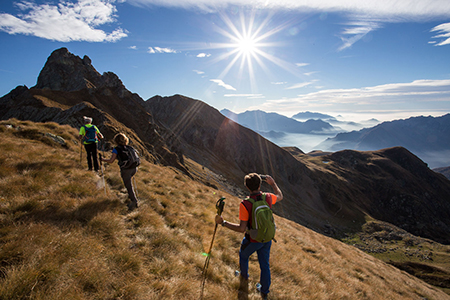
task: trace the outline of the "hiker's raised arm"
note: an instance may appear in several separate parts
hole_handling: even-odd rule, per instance
[[[215,220],[216,224],[219,224],[232,230],[238,232],[245,232],[247,228],[247,225],[248,221],[242,221],[241,219],[239,224],[233,223],[228,222],[224,220],[222,216],[218,215],[216,215]]]
[[[282,200],[283,199],[283,195],[282,192],[277,185],[275,181],[271,176],[267,175],[266,180],[266,181],[273,189],[274,193],[277,197],[277,202]]]

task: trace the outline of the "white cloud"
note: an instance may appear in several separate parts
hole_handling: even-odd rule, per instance
[[[128,48],[133,50],[137,50],[137,46],[129,46]]]
[[[271,84],[276,85],[283,85],[287,83],[288,82],[271,82]]]
[[[450,23],[445,23],[434,27],[431,31],[432,32],[437,32],[441,33],[432,37],[434,38],[443,38],[443,40],[435,45],[437,46],[441,46],[450,44]]]
[[[300,83],[294,85],[286,88],[287,89],[296,89],[305,87],[314,83],[315,82],[319,81],[317,80],[312,80],[312,81]]]
[[[114,0],[110,1],[104,0],[79,0],[76,2],[60,2],[56,5],[48,4],[36,4],[25,0],[15,4],[23,12],[15,16],[4,13],[0,14],[0,30],[12,34],[19,34],[30,35],[46,39],[64,42],[77,41],[100,42],[115,42],[127,36],[127,31],[119,27],[110,33],[104,31],[96,28],[101,25],[115,22],[115,14],[117,10],[113,4]]]
[[[151,54],[160,53],[177,53],[179,52],[175,50],[170,48],[152,47],[148,47],[148,51],[147,52]]]
[[[199,75],[201,75],[205,73],[205,72],[198,70],[194,70],[192,71]]]
[[[222,80],[218,79],[213,79],[209,80],[211,81],[218,84],[218,85],[223,87],[228,90],[236,90],[235,88],[230,85],[224,83]]]
[[[210,57],[211,55],[212,54],[200,53],[195,57],[201,58]]]
[[[429,109],[429,103],[434,102],[439,103],[442,110],[449,111],[450,83],[450,79],[448,80],[418,80],[408,83],[396,83],[367,87],[348,89],[329,89],[301,95],[295,98],[287,98],[276,100],[271,100],[259,106],[259,109],[267,111],[301,111],[307,108],[321,110],[327,109],[330,111],[339,109],[358,110],[374,109],[381,110],[407,110],[413,107],[417,109],[424,110]]]
[[[251,5],[258,8],[277,9],[286,9],[308,11],[342,12],[363,15],[368,15],[386,18],[402,17],[408,19],[424,19],[436,16],[441,17],[450,16],[450,5],[448,5],[448,0],[403,0],[399,1],[385,0],[372,1],[352,0],[284,0],[254,0],[250,1],[246,0],[170,0],[129,0],[126,2],[136,5],[141,5],[175,7],[179,7],[189,9],[199,9],[205,11],[216,11],[225,7],[232,6],[247,6]]]
[[[228,97],[235,97],[246,98],[257,99],[264,98],[266,97],[261,94],[226,94],[223,96]]]
[[[308,63],[296,63],[295,65],[298,67],[302,67],[307,66],[310,64]]]
[[[337,51],[342,51],[349,48],[354,44],[359,41],[370,33],[382,27],[384,23],[393,23],[438,20],[446,20],[450,18],[450,6],[448,0],[379,0],[375,1],[363,0],[256,0],[249,1],[245,0],[132,0],[128,0],[129,3],[136,5],[162,6],[171,7],[178,7],[186,9],[195,9],[207,12],[216,12],[227,7],[236,6],[250,6],[259,8],[272,10],[281,9],[296,10],[304,12],[316,12],[339,13],[346,14],[351,22],[344,25],[348,26],[343,30],[339,36],[343,42]],[[450,36],[446,35],[450,32],[448,29],[442,29],[442,34],[438,36],[446,39],[437,45],[445,45],[450,43]]]
[[[346,24],[347,28],[344,29],[340,37],[343,43],[338,49],[339,52],[343,50],[351,47],[355,43],[363,38],[368,34],[373,31],[382,27],[383,20],[377,19],[368,18],[363,16],[364,17],[358,17],[357,16],[358,20],[350,22]]]

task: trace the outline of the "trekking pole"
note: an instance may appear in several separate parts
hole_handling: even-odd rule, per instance
[[[202,279],[201,294],[200,299],[203,299],[203,295],[205,282],[206,280],[207,268],[208,268],[211,255],[210,256],[211,252],[215,236],[217,229],[218,225],[216,222],[214,231],[213,236],[208,253],[206,253],[207,258],[206,259],[205,264],[203,268],[202,275]],[[223,197],[216,202],[216,206],[217,214],[220,215],[222,214],[224,208],[225,202],[224,203],[225,198]]]
[[[100,152],[99,154],[99,160],[101,168],[102,176],[103,183],[105,191],[105,196],[107,196],[107,190],[105,181],[104,172],[102,160],[102,156]]]
[[[83,144],[81,140],[80,141],[80,165],[82,165],[82,150]]]

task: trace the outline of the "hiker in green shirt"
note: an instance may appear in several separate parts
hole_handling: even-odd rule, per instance
[[[92,124],[93,118],[84,116],[84,125],[80,128],[79,135],[79,139],[83,142],[87,155],[88,170],[90,171],[94,168],[95,172],[99,172],[99,166],[97,156],[97,148],[98,138],[103,139],[103,136],[95,125]]]

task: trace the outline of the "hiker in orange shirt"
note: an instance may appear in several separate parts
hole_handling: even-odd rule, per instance
[[[258,289],[263,299],[267,299],[271,282],[270,267],[269,260],[272,241],[264,242],[257,242],[251,238],[247,230],[252,228],[252,203],[248,200],[244,200],[240,203],[239,214],[240,224],[226,222],[221,215],[216,215],[215,222],[227,228],[237,232],[246,232],[239,252],[239,256],[241,283],[240,292],[248,292],[248,276],[249,257],[256,251],[261,271],[260,280],[260,285],[258,285]],[[253,199],[260,199],[263,194],[260,190],[262,181],[261,176],[255,173],[246,174],[244,181],[245,185],[250,192],[249,197]],[[273,204],[282,200],[283,196],[274,179],[268,175],[264,175],[265,180],[272,188],[274,193],[264,193],[267,204],[271,209]]]

